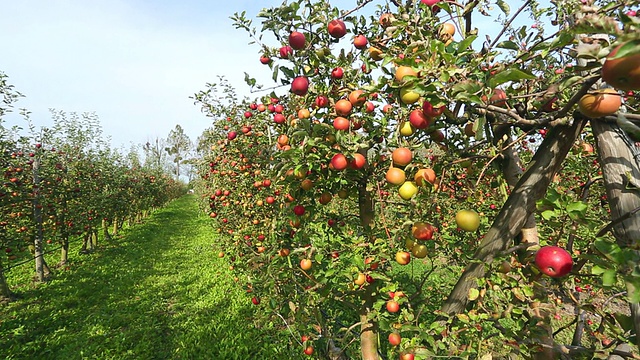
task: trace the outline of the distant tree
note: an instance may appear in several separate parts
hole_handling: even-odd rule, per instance
[[[187,155],[191,150],[192,147],[192,143],[189,137],[185,134],[183,129],[180,125],[176,125],[176,127],[172,130],[170,132],[167,139],[167,146],[165,149],[168,154],[173,157],[173,161],[176,165],[175,166],[175,173],[177,178],[181,177],[180,176],[180,165],[184,163]]]
[[[167,143],[164,139],[156,137],[155,139],[149,140],[146,143],[143,148],[145,155],[145,160],[144,164],[146,168],[147,167],[163,172],[165,171],[165,164],[167,160],[167,156],[165,150]]]

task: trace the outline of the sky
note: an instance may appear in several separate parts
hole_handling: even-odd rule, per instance
[[[26,96],[15,107],[31,110],[31,120],[37,126],[51,126],[49,108],[77,113],[94,112],[99,116],[105,137],[110,135],[112,147],[127,147],[160,137],[164,138],[179,123],[193,141],[211,124],[189,97],[205,88],[206,82],[217,82],[217,76],[225,76],[241,95],[250,95],[243,78],[246,71],[260,83],[269,84],[270,71],[259,63],[259,45],[248,45],[250,38],[246,32],[234,28],[229,17],[235,12],[247,11],[247,16],[254,16],[262,8],[280,5],[281,0],[180,0],[0,0],[0,70],[9,76],[9,83]],[[24,121],[15,111],[5,119],[7,125],[25,125]],[[356,0],[338,0],[331,3],[347,10],[354,6]]]

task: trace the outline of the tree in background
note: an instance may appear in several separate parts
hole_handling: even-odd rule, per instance
[[[181,177],[180,176],[180,166],[184,161],[186,156],[192,147],[192,143],[189,137],[185,134],[183,129],[180,125],[176,125],[176,127],[172,130],[170,132],[167,139],[167,146],[165,150],[169,155],[173,157],[173,161],[176,165],[175,172],[177,178]]]

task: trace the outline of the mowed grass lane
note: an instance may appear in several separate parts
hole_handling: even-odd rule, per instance
[[[223,259],[218,258],[212,246],[215,240],[209,220],[199,213],[194,197],[190,195],[181,198],[155,213],[142,224],[128,229],[121,238],[111,243],[103,241],[99,250],[89,255],[73,255],[70,270],[56,270],[52,280],[45,284],[16,287],[21,299],[8,305],[0,305],[0,358],[5,359],[288,359],[300,357],[300,349],[281,345],[292,341],[275,329],[257,328],[252,320],[252,306],[248,295],[233,281],[233,277]],[[15,279],[8,273],[9,283],[30,283],[29,278]],[[47,261],[52,265],[57,259],[52,258]]]

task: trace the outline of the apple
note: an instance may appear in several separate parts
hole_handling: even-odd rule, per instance
[[[350,162],[350,167],[353,169],[357,170],[361,169],[365,166],[366,162],[366,158],[362,154],[358,153],[353,154],[353,158]]]
[[[259,298],[254,296],[251,300],[254,305],[258,305],[260,304],[260,300]]]
[[[300,50],[304,48],[306,40],[305,35],[302,33],[295,31],[291,32],[288,39],[290,47],[296,50]]]
[[[393,346],[398,346],[401,342],[401,336],[397,333],[390,333],[388,337],[389,343]]]
[[[339,39],[346,35],[346,26],[344,22],[342,20],[338,19],[334,19],[328,23],[328,33],[334,38]]]
[[[364,284],[366,280],[366,275],[362,273],[359,273],[356,278],[355,280],[354,278],[354,283],[359,286],[360,286]]]
[[[312,265],[312,261],[309,259],[303,259],[300,261],[300,265],[301,269],[305,270],[306,271],[311,269]]]
[[[393,300],[388,300],[386,304],[386,310],[392,313],[395,313],[399,311],[399,305],[397,301]]]
[[[445,108],[445,106],[444,105],[436,108],[428,101],[426,99],[423,103],[422,110],[426,117],[434,118],[440,116],[444,112]]]
[[[551,277],[557,278],[565,276],[572,270],[573,260],[569,252],[562,248],[557,246],[543,246],[537,251],[534,262],[541,272]]]
[[[293,55],[293,51],[292,47],[287,45],[280,48],[279,51],[280,58],[285,59],[286,59],[290,56]]]
[[[428,6],[432,6],[440,2],[440,0],[421,0],[421,3],[426,5]]]
[[[333,156],[330,162],[331,167],[336,170],[339,171],[345,170],[349,164],[349,163],[345,155],[339,153]]]
[[[412,110],[409,116],[409,122],[412,127],[419,129],[424,129],[428,128],[431,122],[431,119],[425,115],[423,111],[419,109]]]
[[[297,95],[302,96],[306,95],[307,92],[309,87],[309,81],[307,77],[305,76],[299,76],[294,79],[291,84],[291,92]]]
[[[433,234],[435,230],[434,226],[428,223],[422,222],[415,222],[412,227],[412,235],[418,240],[429,240],[433,239]]]
[[[322,95],[318,95],[315,100],[315,103],[316,107],[320,108],[324,108],[328,106],[329,105],[329,101],[328,97]]]
[[[237,136],[237,132],[233,131],[232,131],[227,134],[228,141],[229,140],[234,140]]]
[[[401,265],[405,265],[409,264],[411,259],[411,255],[409,252],[403,251],[398,251],[396,254],[396,261]]]
[[[265,65],[270,63],[271,62],[271,58],[267,56],[263,55],[260,58],[260,62]]]
[[[354,46],[358,49],[362,49],[366,48],[368,44],[368,40],[367,39],[364,35],[360,34],[355,37],[353,42]]]
[[[344,72],[342,68],[340,67],[335,67],[332,71],[331,73],[331,77],[334,79],[342,79]]]
[[[415,355],[412,353],[401,353],[400,356],[399,360],[415,360]]]
[[[465,231],[472,232],[477,230],[480,224],[480,217],[475,211],[471,210],[461,210],[456,213],[455,220],[458,227],[459,228]]]
[[[314,348],[311,346],[309,346],[304,349],[304,354],[305,354],[309,356],[311,356],[314,352]]]
[[[399,187],[398,192],[401,198],[405,200],[409,200],[414,196],[416,195],[418,191],[418,187],[416,186],[415,182],[411,181],[406,181]]]
[[[305,211],[305,210],[304,206],[300,205],[296,205],[295,207],[294,205],[293,211],[295,215],[300,216],[304,215]]]

